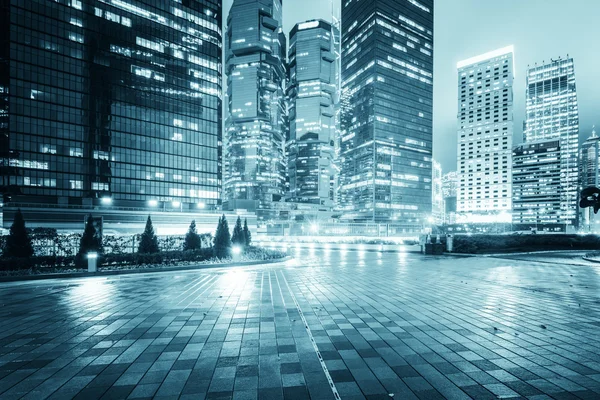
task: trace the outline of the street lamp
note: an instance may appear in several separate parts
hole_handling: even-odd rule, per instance
[[[101,203],[104,205],[111,205],[113,201],[111,197],[102,197],[101,199]]]
[[[319,225],[316,223],[312,223],[310,226],[310,231],[313,233],[318,233],[319,231]]]
[[[148,204],[149,207],[157,207],[158,205],[158,201],[153,199],[154,200],[149,200],[147,204]]]

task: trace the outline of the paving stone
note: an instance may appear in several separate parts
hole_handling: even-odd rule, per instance
[[[63,280],[5,283],[0,288],[4,305],[0,311],[0,398],[139,399],[296,399],[329,400],[334,398],[323,364],[342,399],[412,399],[525,398],[600,399],[600,342],[596,337],[600,322],[598,268],[574,264],[566,257],[551,260],[548,255],[495,258],[435,258],[414,254],[306,251],[297,252],[295,260],[283,265],[255,266],[246,268]]]

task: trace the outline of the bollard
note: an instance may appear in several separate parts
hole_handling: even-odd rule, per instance
[[[453,252],[453,235],[449,234],[448,233],[446,240],[446,251],[450,253]]]
[[[93,273],[97,272],[97,264],[98,254],[94,252],[91,252],[87,254],[88,264],[88,272],[93,272]]]

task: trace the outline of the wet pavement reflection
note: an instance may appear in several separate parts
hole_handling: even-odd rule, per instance
[[[363,250],[289,249],[295,259],[279,264],[238,268],[9,283],[0,283],[0,398],[62,398],[318,399],[451,398],[600,398],[600,267],[567,262],[565,257],[486,258],[432,257],[409,253],[382,253]]]

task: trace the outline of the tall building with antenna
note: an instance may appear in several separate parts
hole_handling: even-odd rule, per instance
[[[554,231],[572,231],[578,226],[579,151],[579,115],[573,58],[566,58],[560,58],[531,67],[527,69],[526,106],[526,117],[524,133],[524,144],[515,148],[514,169],[520,171],[514,175],[513,224],[516,230],[532,229]]]

